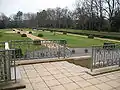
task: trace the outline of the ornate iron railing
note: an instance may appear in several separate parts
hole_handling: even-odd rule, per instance
[[[91,67],[91,71],[94,69],[106,67],[110,66],[119,65],[120,67],[120,45],[111,44],[109,45],[97,46],[93,46],[92,49],[92,54]]]
[[[71,52],[66,46],[67,42],[66,44],[66,40],[37,40],[31,41],[33,40],[26,41],[20,40],[22,41],[10,41],[9,43],[11,50],[13,47],[16,51],[15,50],[16,54],[16,58],[25,59],[34,59],[49,58],[57,58],[55,57],[59,58],[62,57],[66,58],[64,57],[69,57],[71,56]]]
[[[0,83],[8,81],[15,80],[16,82],[16,73],[15,60],[15,56],[14,58],[15,54],[15,50],[13,49],[9,50],[0,50]]]

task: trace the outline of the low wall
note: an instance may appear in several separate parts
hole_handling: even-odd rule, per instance
[[[75,57],[65,58],[57,59],[59,58],[54,58],[50,59],[52,58],[47,59],[43,59],[39,60],[40,59],[28,60],[24,60],[16,61],[16,65],[24,65],[33,64],[42,63],[55,62],[63,61],[67,61],[71,63],[73,63],[77,65],[78,65],[89,68],[90,64],[91,56],[82,56],[80,57]]]

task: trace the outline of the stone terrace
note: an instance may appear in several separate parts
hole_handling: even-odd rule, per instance
[[[19,66],[23,83],[25,83],[26,87],[25,89],[20,89],[23,90],[120,90],[120,71],[113,72],[100,75],[94,76],[92,76],[86,73],[85,71],[89,70],[88,69],[80,66],[75,65],[66,61],[62,61],[60,62],[55,62],[43,63],[35,64],[25,65]]]

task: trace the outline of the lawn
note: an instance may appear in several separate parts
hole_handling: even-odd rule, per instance
[[[52,32],[40,31],[35,31],[37,32],[33,34],[37,36],[39,32],[40,33],[43,34],[44,37],[42,38],[47,39],[56,39],[54,40],[59,39],[63,39],[67,41],[68,48],[69,47],[77,48],[82,47],[90,47],[94,45],[103,45],[103,43],[108,42],[117,43],[119,42],[114,42],[106,40],[91,39],[90,39],[86,37],[77,36],[69,35],[65,35],[57,33],[56,34],[55,36]]]
[[[69,29],[65,29],[51,28],[41,28],[48,31],[54,31],[52,30],[59,32],[66,32],[74,34],[83,35],[87,35],[85,36],[92,35],[96,37],[105,38],[106,38],[118,40],[120,40],[120,33],[118,32],[107,32],[99,31],[87,30],[83,30]]]
[[[1,41],[5,41],[18,40],[31,40],[29,38],[25,37],[21,37],[21,35],[20,34],[12,33],[7,33],[7,32],[12,30],[8,29],[0,29],[0,43]]]
[[[23,41],[32,40],[26,37],[21,37],[21,35],[17,33],[8,33],[6,32],[10,32],[13,30],[7,29],[0,29],[0,42],[5,42],[13,40],[25,40]],[[32,45],[32,41],[29,45],[29,47],[27,42],[26,42],[23,42],[19,43],[13,47],[11,48],[21,48],[22,50],[23,55],[26,51],[27,50],[29,49],[29,51],[39,50],[42,46],[38,45],[40,46],[37,45],[37,46],[33,44]],[[0,47],[1,49],[5,47],[4,46],[3,44],[0,44]]]

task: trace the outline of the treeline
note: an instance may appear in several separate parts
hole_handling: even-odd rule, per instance
[[[80,0],[76,1],[75,7],[77,7],[72,11],[67,8],[62,8],[58,7],[54,8],[49,8],[45,10],[40,11],[35,13],[24,13],[20,11],[14,15],[8,17],[2,13],[0,16],[0,28],[42,28],[40,27],[49,28],[69,28],[87,30],[105,31],[110,31],[119,32],[120,30],[120,0]]]

